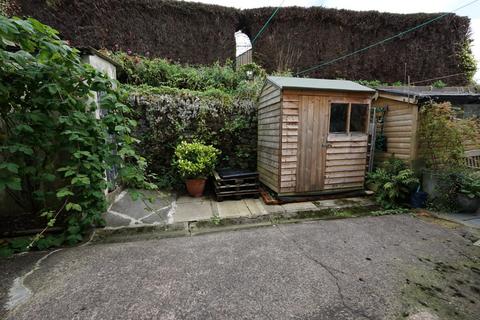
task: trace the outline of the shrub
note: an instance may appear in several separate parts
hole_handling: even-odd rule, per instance
[[[105,171],[114,165],[118,167],[121,181],[144,187],[155,187],[146,182],[143,171],[146,166],[145,159],[137,155],[133,147],[135,140],[131,134],[137,123],[131,117],[131,109],[122,102],[122,93],[113,89],[113,82],[90,67],[81,62],[78,52],[59,39],[55,30],[33,19],[23,20],[0,17],[0,115],[0,146],[1,154],[0,177],[0,191],[4,191],[29,213],[46,218],[48,228],[59,222],[67,228],[63,235],[68,243],[80,241],[86,228],[102,222],[101,216],[107,205],[104,192],[106,188]],[[91,95],[92,91],[102,92],[100,106],[107,114],[99,120],[95,116],[96,104]],[[38,243],[42,234],[33,239]]]
[[[460,187],[458,192],[472,199],[475,198],[480,198],[480,175],[477,173],[468,173],[464,175],[463,175],[460,180]]]
[[[435,192],[438,196],[428,199],[427,207],[432,210],[445,212],[454,211],[457,209],[457,196],[460,191],[462,187],[462,181],[464,181],[464,177],[469,175],[464,167],[458,166],[460,167],[449,167],[445,168],[438,172],[437,171],[439,183],[435,187]]]
[[[406,164],[402,160],[392,157],[387,160],[373,172],[368,174],[367,179],[367,184],[375,193],[376,201],[382,206],[387,209],[391,209],[398,208],[402,201],[404,201],[414,186],[419,183],[412,170],[408,168]]]
[[[427,168],[435,170],[444,170],[447,166],[453,167],[463,166],[464,147],[464,142],[476,139],[480,133],[479,127],[475,120],[471,119],[457,119],[455,112],[450,103],[430,103],[421,107],[420,114],[419,137],[419,157],[424,161]]]
[[[186,89],[194,91],[206,91],[214,89],[227,93],[240,96],[244,98],[256,98],[263,84],[266,74],[264,70],[254,64],[248,64],[242,66],[236,70],[233,64],[228,61],[222,66],[218,62],[210,66],[185,66],[171,62],[165,59],[155,58],[151,58],[119,52],[113,53],[106,51],[104,52],[121,65],[122,69],[119,73],[119,78],[122,82],[134,85],[147,85],[157,87],[168,87],[180,89]],[[252,76],[248,77],[247,71]]]
[[[219,150],[210,145],[205,145],[199,142],[194,142],[190,143],[183,141],[175,148],[175,154],[174,165],[178,170],[183,179],[188,179],[207,178],[214,169],[217,162],[217,158],[220,152]]]
[[[130,87],[130,103],[137,112],[138,119],[139,151],[148,161],[148,172],[155,173],[161,180],[161,187],[181,186],[182,184],[176,172],[171,166],[171,162],[174,155],[175,147],[182,141],[196,139],[217,148],[222,152],[219,158],[219,166],[226,167],[248,169],[254,170],[256,166],[257,144],[257,120],[255,103],[250,99],[238,99],[215,89],[208,92],[194,92],[186,89],[164,88],[156,88],[145,86],[140,87]]]

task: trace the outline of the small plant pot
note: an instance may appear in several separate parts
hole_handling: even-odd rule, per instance
[[[205,188],[206,180],[207,179],[188,179],[185,181],[187,190],[190,195],[194,197],[201,197],[203,194]]]
[[[458,194],[457,197],[457,204],[461,212],[468,213],[474,213],[479,209],[480,205],[480,199],[478,198],[470,198],[467,196],[463,194]]]

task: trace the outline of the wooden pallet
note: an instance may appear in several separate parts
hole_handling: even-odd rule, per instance
[[[259,197],[259,190],[258,173],[253,172],[247,176],[231,177],[226,178],[222,178],[218,172],[214,170],[213,174],[214,178],[214,187],[217,201],[222,201],[226,197],[234,197],[239,198],[243,196],[248,196]]]

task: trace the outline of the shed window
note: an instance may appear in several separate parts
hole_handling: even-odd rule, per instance
[[[332,103],[331,107],[330,120],[330,132],[340,133],[343,132],[347,132],[347,123],[348,109],[349,105],[348,104],[338,103]]]
[[[363,133],[367,131],[366,129],[367,123],[368,109],[368,105],[364,104],[353,104],[351,105],[350,128],[350,132],[361,132]]]
[[[362,133],[366,133],[367,130],[368,104],[360,104],[338,103],[332,103],[330,113],[330,126],[329,133],[348,133],[353,132]]]

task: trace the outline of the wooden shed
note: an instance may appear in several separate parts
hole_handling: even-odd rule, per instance
[[[363,189],[367,162],[369,111],[375,90],[350,81],[283,77],[267,77],[260,97],[258,107],[258,169],[260,181],[280,196],[311,195]]]
[[[382,134],[385,138],[385,143],[384,150],[375,152],[375,158],[376,162],[381,162],[393,155],[397,158],[404,160],[415,168],[423,167],[417,156],[419,147],[418,144],[419,108],[426,103],[431,101],[438,102],[449,102],[460,110],[459,117],[480,117],[480,94],[471,88],[465,87],[454,87],[436,88],[429,86],[418,86],[414,87],[400,86],[398,87],[382,87],[378,88],[378,96],[372,103],[373,107],[383,110],[382,112],[377,112],[377,116],[382,117],[380,128],[377,129],[377,137]],[[478,150],[480,141],[465,141],[465,148],[467,151]]]

